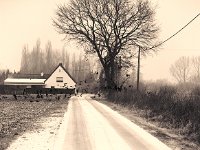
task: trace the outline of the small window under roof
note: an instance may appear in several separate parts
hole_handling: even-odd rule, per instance
[[[56,77],[56,82],[63,82],[63,77]]]

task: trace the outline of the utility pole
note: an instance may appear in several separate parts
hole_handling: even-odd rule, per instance
[[[140,77],[140,59],[141,47],[139,45],[138,54],[138,59],[137,72],[137,91],[139,91]]]

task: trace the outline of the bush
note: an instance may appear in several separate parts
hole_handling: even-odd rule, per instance
[[[135,107],[146,111],[147,112],[146,117],[148,117],[148,119],[155,118],[174,128],[184,129],[183,130],[183,134],[189,135],[192,134],[196,135],[196,140],[200,139],[200,103],[199,99],[200,93],[200,87],[197,87],[191,90],[189,94],[179,94],[181,93],[177,87],[167,85],[169,86],[162,86],[158,88],[151,90],[143,89],[139,92],[135,89],[128,90],[119,92],[120,91],[114,91],[110,92],[107,96],[112,102],[120,104],[131,108]]]

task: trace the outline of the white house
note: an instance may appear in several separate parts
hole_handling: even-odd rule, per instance
[[[74,79],[73,78],[63,66],[61,62],[55,69],[52,73],[47,76],[44,76],[44,74],[39,75],[28,75],[20,77],[8,78],[5,80],[4,81],[4,85],[9,86],[13,86],[20,87],[24,89],[36,88],[45,89],[67,89],[72,90],[76,88],[76,83]]]
[[[61,88],[75,89],[76,83],[71,76],[62,65],[63,64],[59,64],[58,66],[48,78],[44,81],[45,85],[45,88],[54,88],[63,89]]]

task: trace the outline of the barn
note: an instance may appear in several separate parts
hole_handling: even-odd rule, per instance
[[[75,92],[76,87],[76,83],[72,76],[69,73],[63,66],[61,62],[54,70],[51,74],[42,74],[44,73],[38,74],[29,74],[21,75],[19,74],[13,77],[8,78],[4,81],[5,91],[6,89],[10,89],[13,91],[22,91],[22,90],[29,93],[39,93],[37,92],[44,93],[67,93],[71,94]]]

